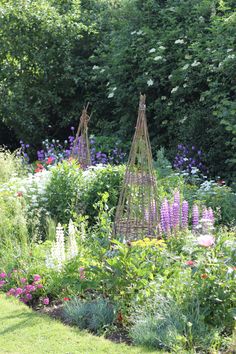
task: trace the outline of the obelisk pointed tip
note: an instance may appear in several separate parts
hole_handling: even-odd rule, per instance
[[[146,95],[144,95],[140,93],[139,109],[139,110],[144,111],[146,110]]]

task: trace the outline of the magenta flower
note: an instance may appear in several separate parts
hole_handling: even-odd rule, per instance
[[[6,282],[3,280],[1,280],[0,283],[0,288],[3,287],[3,286]]]
[[[49,305],[50,300],[49,299],[48,297],[47,297],[43,299],[43,304],[45,305]]]
[[[16,291],[14,288],[12,288],[8,291],[7,295],[10,296],[10,295],[14,296]]]
[[[213,245],[214,245],[215,241],[215,238],[213,236],[209,235],[203,235],[199,237],[198,236],[197,241],[200,246],[207,247],[209,247]]]
[[[40,281],[38,280],[42,280],[41,279],[40,275],[36,274],[36,276],[35,274],[33,278],[35,282]]]
[[[20,300],[18,301],[25,303],[26,304],[27,303],[27,299],[26,299],[22,297],[18,299]]]
[[[26,297],[28,300],[32,300],[32,295],[28,293],[27,295],[26,293]]]
[[[26,278],[22,278],[20,279],[21,283],[24,283],[28,280]]]
[[[36,287],[33,285],[26,285],[25,287],[25,291],[29,293],[30,292],[32,292],[36,290]]]
[[[1,272],[3,273],[0,273],[0,278],[4,279],[5,277],[6,279],[7,275],[5,272]]]
[[[23,289],[21,288],[16,288],[15,293],[16,296],[21,295],[23,293]]]
[[[40,289],[44,288],[43,287],[43,285],[41,284],[37,284],[37,288]]]

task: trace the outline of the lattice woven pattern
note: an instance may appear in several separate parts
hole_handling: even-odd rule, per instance
[[[88,135],[88,123],[90,118],[87,112],[88,106],[87,104],[87,107],[83,109],[82,114],[80,118],[80,121],[76,136],[74,142],[72,152],[72,157],[76,159],[82,168],[85,169],[89,166],[91,165],[91,161],[90,150]]]
[[[135,133],[133,139],[130,153],[125,175],[116,213],[114,225],[114,234],[117,236],[123,236],[127,240],[141,239],[145,237],[158,237],[158,212],[156,180],[155,174],[153,168],[151,148],[147,127],[146,112],[145,95],[141,95]]]

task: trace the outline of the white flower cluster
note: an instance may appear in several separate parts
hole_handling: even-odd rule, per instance
[[[78,248],[76,238],[76,231],[77,231],[72,221],[73,220],[70,220],[68,228],[68,241],[66,245],[65,244],[64,230],[60,223],[58,225],[56,229],[56,240],[52,245],[51,250],[48,254],[45,261],[47,267],[56,269],[60,271],[62,269],[63,265],[66,260],[70,260],[77,256],[78,254]]]
[[[171,93],[173,93],[177,92],[177,91],[179,88],[179,86],[174,87],[171,91]]]
[[[176,39],[174,43],[177,44],[184,44],[184,39],[178,39],[177,41]]]
[[[149,79],[147,82],[148,87],[149,86],[153,86],[154,82],[152,79]]]

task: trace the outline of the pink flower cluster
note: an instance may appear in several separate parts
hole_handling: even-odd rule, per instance
[[[40,275],[37,274],[33,276],[33,281],[31,284],[27,284],[27,279],[22,277],[21,279],[20,277],[20,286],[13,287],[8,290],[6,294],[8,296],[13,296],[17,298],[19,298],[20,302],[27,303],[33,299],[33,293],[35,293],[38,289],[42,289],[44,285],[40,283],[41,279]],[[1,273],[0,274],[0,279],[4,279],[5,280],[0,280],[0,288],[1,288],[5,285],[9,284],[9,281],[11,277],[11,274],[7,275],[7,274],[3,272]],[[18,273],[14,269],[13,273]],[[17,283],[19,284],[19,280]]]

